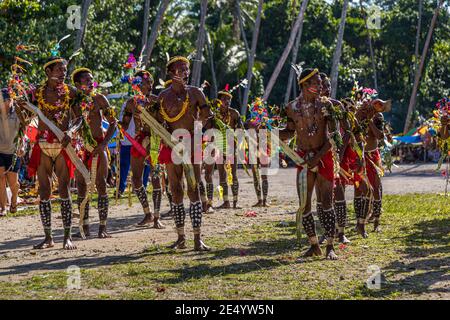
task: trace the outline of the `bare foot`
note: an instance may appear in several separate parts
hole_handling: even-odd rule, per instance
[[[263,200],[262,207],[270,207],[271,205],[269,201],[265,200]]]
[[[366,231],[365,230],[365,225],[363,224],[357,224],[357,233],[362,236],[362,238],[366,239],[367,237],[368,239],[368,235]]]
[[[319,242],[318,240],[319,245],[322,245],[327,239],[325,235],[323,235],[319,238]]]
[[[73,243],[71,238],[69,237],[65,238],[64,237],[63,245],[63,249],[66,250],[74,250],[78,248],[73,244]]]
[[[54,247],[54,243],[52,238],[50,237],[51,238],[46,237],[42,242],[34,246],[33,245],[33,249],[45,249]]]
[[[212,206],[208,206],[208,207],[205,213],[208,214],[213,214],[215,212]]]
[[[377,233],[381,232],[380,223],[380,221],[378,220],[374,220],[374,228],[373,232],[377,232]]]
[[[217,207],[217,209],[229,209],[231,208],[230,203],[229,201],[225,201],[221,206]]]
[[[11,205],[9,211],[11,213],[16,213],[17,211],[17,205]]]
[[[262,199],[261,201],[260,199],[257,203],[252,206],[253,207],[262,207],[263,205]]]
[[[167,247],[170,249],[186,249],[186,240],[185,236],[178,236],[178,237],[177,241],[173,244]]]
[[[346,237],[344,233],[339,233],[338,236],[339,242],[343,244],[347,244],[352,242]]]
[[[311,245],[311,247],[304,253],[303,257],[307,257],[320,256],[322,255],[322,252],[318,244],[314,244],[316,245]]]
[[[200,238],[196,238],[195,240],[194,238],[194,250],[197,251],[211,251],[211,248],[203,243],[203,242]]]
[[[156,229],[162,229],[166,228],[164,226],[160,221],[159,218],[156,218],[155,216],[153,227]]]
[[[102,225],[100,225],[99,228],[98,234],[98,238],[101,239],[111,238],[111,235],[108,234],[106,228],[106,226]]]
[[[78,238],[85,239],[85,238],[90,236],[90,232],[89,225],[85,225],[87,226],[83,226],[83,229],[85,237],[82,237],[81,233],[79,232],[73,235],[74,238]]]
[[[326,248],[326,259],[331,260],[338,260],[338,256],[335,253],[333,245],[327,245]]]
[[[237,201],[233,201],[233,209],[242,209],[242,208],[237,206]]]
[[[154,220],[153,214],[146,214],[141,222],[138,223],[137,226],[145,226],[150,224],[155,221]]]

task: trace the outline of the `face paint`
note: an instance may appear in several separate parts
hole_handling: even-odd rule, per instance
[[[307,88],[307,91],[310,93],[314,94],[318,94],[319,91],[318,90],[317,86],[311,86]]]

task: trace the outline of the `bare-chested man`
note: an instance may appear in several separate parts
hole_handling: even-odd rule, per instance
[[[106,225],[108,214],[109,201],[107,191],[108,162],[107,147],[117,127],[117,122],[114,116],[114,112],[105,96],[94,91],[94,80],[92,71],[86,68],[78,68],[72,74],[72,80],[76,87],[86,95],[92,97],[92,102],[86,105],[86,107],[83,111],[83,115],[89,126],[93,137],[97,143],[97,147],[87,146],[82,146],[82,150],[83,162],[87,164],[89,170],[96,154],[98,157],[96,178],[95,183],[98,194],[98,211],[100,223],[98,234],[98,238],[106,238],[110,237],[106,230]],[[77,170],[75,174],[78,192],[78,204],[79,208],[85,198],[87,193],[87,186],[81,173]],[[83,224],[83,229],[86,236],[90,236],[89,223],[89,203],[87,203],[85,210]],[[104,134],[102,123],[103,117],[107,120],[109,124],[108,130]]]
[[[157,96],[153,95],[152,92],[154,81],[152,75],[147,71],[143,70],[138,72],[133,76],[140,81],[139,87],[142,95],[136,95],[128,100],[124,112],[123,118],[121,124],[126,131],[132,118],[135,124],[135,129],[136,135],[134,139],[143,146],[149,156],[151,147],[150,138],[150,129],[142,120],[140,116],[140,108],[148,109],[155,104],[157,100]],[[148,201],[147,193],[143,185],[143,174],[145,165],[146,157],[143,155],[133,146],[131,149],[131,159],[132,181],[134,191],[142,206],[145,214],[143,220],[137,225],[144,226],[152,222],[155,229],[163,229],[160,219],[159,211],[152,215]],[[161,188],[159,178],[153,175],[152,180],[153,188],[156,193],[156,202],[160,204],[161,194]]]
[[[40,203],[39,207],[41,220],[44,228],[45,238],[43,242],[33,247],[38,250],[54,246],[51,225],[51,207],[50,198],[52,187],[52,176],[54,171],[58,180],[58,189],[61,200],[61,214],[63,219],[64,235],[63,248],[67,250],[76,249],[71,237],[72,213],[72,205],[69,186],[70,180],[74,175],[74,166],[64,149],[71,141],[71,137],[77,132],[82,123],[81,109],[77,101],[77,95],[81,94],[73,87],[68,86],[64,83],[67,71],[67,60],[53,56],[44,66],[47,78],[46,83],[36,89],[35,96],[37,105],[46,117],[66,134],[60,142],[50,129],[40,119],[38,124],[39,138],[33,149],[28,168],[29,176],[33,176],[37,173],[39,184]]]
[[[158,120],[164,123],[171,134],[177,129],[183,129],[189,131],[191,142],[191,154],[193,160],[196,147],[194,147],[194,126],[196,120],[201,120],[204,125],[211,120],[212,114],[207,104],[204,94],[199,88],[187,85],[190,73],[190,64],[188,59],[179,56],[171,59],[166,65],[168,74],[172,80],[171,84],[168,88],[161,92],[158,98],[159,102],[159,115]],[[182,249],[186,248],[185,226],[185,217],[186,215],[183,202],[183,174],[184,172],[182,164],[175,164],[171,156],[172,151],[168,146],[164,146],[160,153],[160,161],[164,164],[166,164],[173,201],[173,214],[177,230],[178,238],[171,248],[177,249]],[[198,185],[194,187],[189,184],[187,192],[190,202],[190,216],[192,223],[194,235],[194,243],[196,251],[207,251],[211,249],[201,241],[202,206],[200,198]],[[196,180],[198,181],[200,177],[200,164],[196,164],[192,161],[195,173]]]
[[[336,218],[333,206],[334,168],[331,139],[330,135],[336,130],[337,125],[329,115],[331,111],[330,102],[322,101],[320,97],[322,86],[321,78],[317,69],[305,69],[298,77],[298,82],[302,92],[299,97],[287,105],[286,110],[288,120],[286,129],[280,130],[280,138],[284,140],[297,134],[297,153],[305,159],[308,168],[298,167],[297,184],[299,199],[303,188],[300,184],[300,174],[302,170],[307,170],[306,205],[303,214],[303,226],[312,247],[303,255],[306,257],[322,255],[316,233],[314,220],[311,209],[312,192],[317,184],[319,191],[318,200],[322,203],[323,209],[319,214],[319,219],[324,229],[327,238],[326,257],[333,260],[337,259],[334,248],[335,222]]]
[[[374,220],[374,231],[379,231],[380,218],[382,211],[382,187],[380,175],[380,171],[382,171],[382,166],[380,152],[378,148],[379,142],[384,139],[384,119],[382,113],[375,111],[379,108],[378,106],[381,102],[378,100],[365,100],[362,107],[357,110],[356,117],[363,127],[365,135],[364,158],[365,169],[366,175],[369,185],[363,181],[360,185],[365,191],[365,196],[362,197],[360,213],[357,223],[357,232],[365,238],[368,236],[365,227],[370,210],[372,198],[373,200],[372,216]]]
[[[218,113],[215,115],[226,125],[227,129],[233,129],[231,130],[242,129],[244,128],[239,112],[235,109],[231,108],[231,102],[233,95],[226,91],[221,91],[218,93],[219,105]],[[226,154],[221,154],[223,160],[221,164],[217,164],[219,174],[220,184],[223,189],[223,195],[224,203],[219,208],[227,209],[231,208],[230,202],[228,196],[228,180],[226,168]],[[237,168],[236,145],[234,145],[233,161],[231,164],[232,182],[231,189],[233,197],[233,209],[238,209],[237,202],[238,204],[239,184],[237,173]]]
[[[336,217],[336,228],[338,232],[337,235],[340,243],[346,244],[350,242],[345,235],[345,229],[347,222],[347,207],[345,197],[345,185],[351,183],[349,177],[342,174],[336,180],[335,191],[334,189],[335,197],[334,206]],[[350,134],[350,124],[347,119],[347,117],[342,116],[340,120],[340,132],[342,136],[343,144],[339,151],[339,161],[340,165],[346,172],[350,174],[349,171],[353,170],[356,163],[357,154],[353,150],[349,144],[351,135]],[[325,73],[320,73],[322,84],[322,89],[321,96],[327,98],[333,105],[341,110],[343,114],[345,113],[344,106],[338,101],[331,98],[331,82]],[[318,200],[317,205],[317,211],[319,212],[323,210],[322,205]],[[320,192],[316,185],[316,193],[320,193]],[[325,235],[319,242],[325,241]]]
[[[447,139],[450,137],[449,128],[449,121],[447,112],[445,112],[441,117],[441,126],[439,134],[440,134],[441,139]]]

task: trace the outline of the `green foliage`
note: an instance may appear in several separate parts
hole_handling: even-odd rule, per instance
[[[357,79],[363,87],[374,87],[373,73],[368,44],[368,33],[372,38],[380,97],[393,100],[393,111],[387,117],[397,132],[402,129],[414,78],[415,56],[415,45],[418,11],[418,2],[407,0],[384,0],[376,2],[381,8],[381,30],[367,30],[358,0],[351,3],[347,16],[339,75],[338,98],[349,95],[353,82],[350,77],[353,69],[361,69]],[[69,0],[47,1],[27,0],[19,1],[5,0],[0,3],[0,42],[0,82],[4,87],[9,76],[9,68],[16,53],[15,48],[17,44],[37,45],[38,49],[35,53],[19,53],[21,57],[34,62],[33,66],[28,68],[27,79],[38,84],[44,77],[41,66],[49,55],[52,45],[66,34],[73,36],[61,44],[61,52],[66,58],[72,54],[77,32],[66,29],[66,22],[68,18],[67,7],[75,3]],[[138,56],[141,48],[144,0],[110,1],[94,0],[89,10],[88,25],[83,43],[83,52],[73,61],[73,66],[85,66],[93,69],[99,82],[111,81],[114,85],[110,90],[114,92],[124,92],[125,88],[119,83],[123,65],[130,51]],[[240,29],[236,1],[210,1],[208,6],[206,25],[212,48],[204,50],[202,77],[212,83],[213,70],[216,75],[218,90],[223,89],[228,82],[232,86],[246,76],[247,66],[246,52]],[[250,98],[260,97],[288,41],[291,29],[300,8],[301,1],[287,0],[267,0],[264,6]],[[166,12],[148,68],[156,78],[166,79],[166,55],[188,55],[194,51],[199,27],[200,0],[173,0]],[[330,72],[342,7],[342,1],[310,0],[306,11],[300,48],[297,62],[304,61],[306,67],[316,67],[329,74]],[[427,58],[418,97],[417,112],[427,117],[437,100],[449,94],[450,89],[450,35],[449,12],[447,8],[441,11]],[[246,40],[250,47],[258,0],[239,0]],[[273,89],[269,103],[281,105],[284,100],[291,61],[290,56]],[[422,50],[436,3],[432,0],[425,0],[420,37],[420,55]],[[159,1],[151,1],[150,28],[158,10]],[[239,88],[235,93],[233,103],[236,107],[242,101],[243,89]],[[204,91],[208,96],[213,97],[212,87]],[[211,58],[214,62],[214,70],[211,69]],[[362,1],[366,7],[370,1]]]

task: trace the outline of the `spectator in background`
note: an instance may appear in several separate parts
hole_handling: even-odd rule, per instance
[[[124,193],[127,185],[127,178],[130,170],[131,158],[131,149],[132,143],[124,136],[124,140],[120,142],[120,172],[119,193],[119,197]],[[150,167],[147,163],[144,168],[143,179],[143,185],[146,190],[150,173]],[[136,136],[135,135],[135,127],[134,120],[132,119],[126,132],[132,137]],[[123,103],[121,110],[119,120],[122,121],[124,110],[127,103]]]

